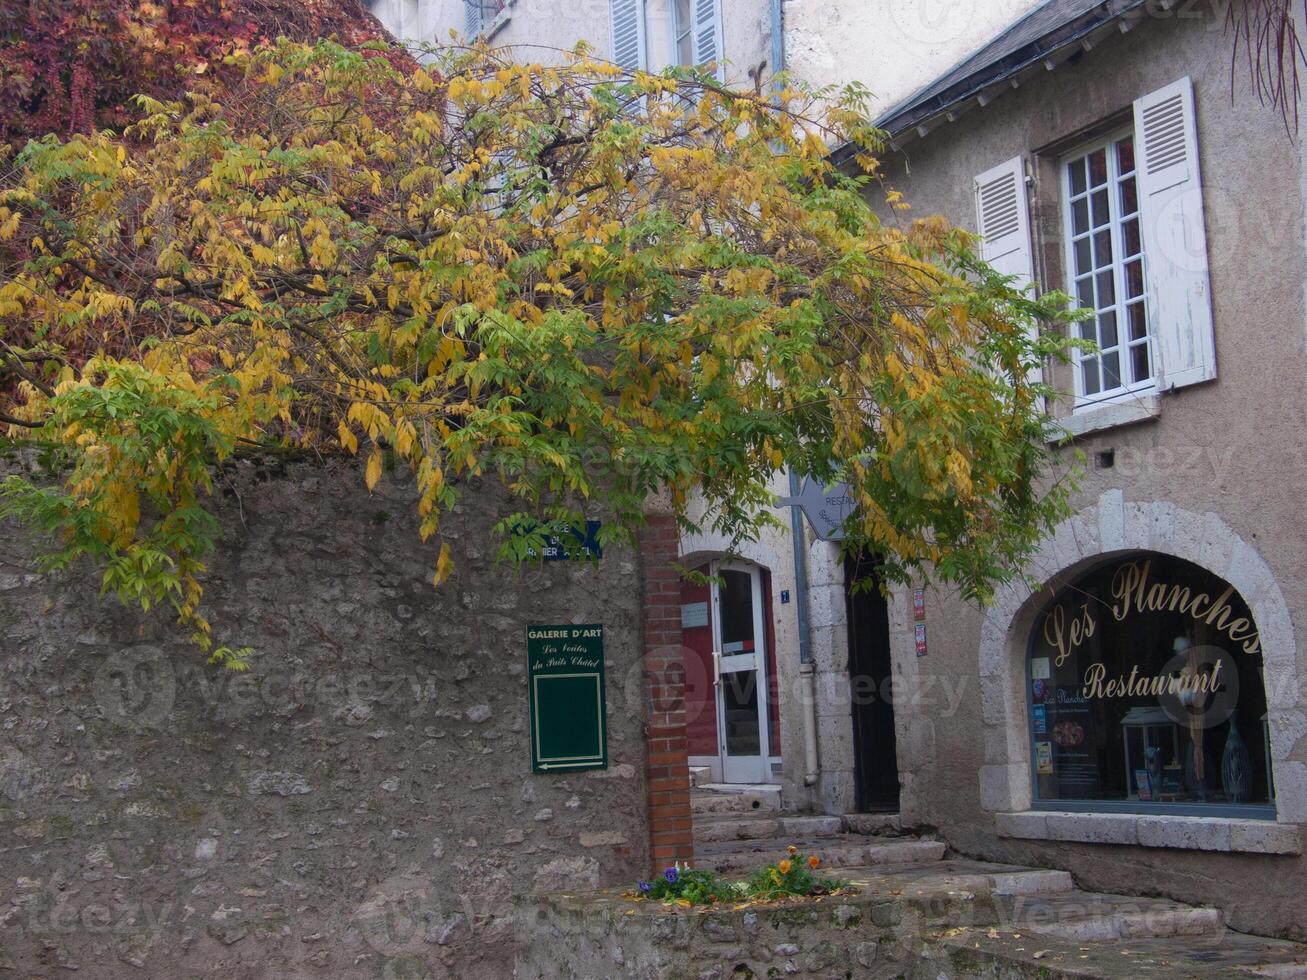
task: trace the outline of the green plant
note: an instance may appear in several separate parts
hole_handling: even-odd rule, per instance
[[[651,881],[641,881],[630,897],[651,899],[687,907],[712,904],[721,901],[746,902],[752,900],[771,900],[789,897],[804,897],[835,893],[850,888],[847,882],[819,875],[820,859],[815,855],[804,855],[792,844],[788,849],[788,856],[756,871],[744,882],[723,882],[714,872],[677,866],[667,868],[661,876]]]
[[[808,896],[828,894],[846,887],[848,883],[819,874],[820,860],[817,855],[805,855],[792,845],[788,849],[788,856],[753,873],[745,884],[750,898],[771,899],[795,896]]]

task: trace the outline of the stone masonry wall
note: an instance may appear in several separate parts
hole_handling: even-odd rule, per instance
[[[216,671],[178,637],[167,615],[140,615],[98,595],[89,570],[54,579],[36,576],[23,534],[0,528],[0,970],[27,977],[79,975],[101,977],[502,977],[512,972],[515,902],[531,892],[627,883],[649,866],[639,570],[635,555],[612,548],[598,564],[558,562],[522,570],[494,564],[490,526],[511,505],[491,484],[473,488],[446,525],[458,570],[438,591],[431,584],[435,550],[416,538],[410,483],[388,476],[368,495],[356,470],[332,464],[273,469],[244,462],[221,482],[223,541],[210,562],[206,593],[215,627],[258,651],[249,674]],[[530,773],[524,639],[528,622],[604,623],[610,766],[605,772],[535,776]]]

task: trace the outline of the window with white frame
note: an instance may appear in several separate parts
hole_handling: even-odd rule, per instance
[[[1079,148],[1062,162],[1068,276],[1071,292],[1081,307],[1094,313],[1079,324],[1080,336],[1097,344],[1097,350],[1076,353],[1076,392],[1078,404],[1108,400],[1155,386],[1146,297],[1146,284],[1133,129]]]
[[[721,70],[721,39],[722,33],[720,0],[671,0],[672,53],[675,63],[682,66],[698,66],[714,64],[719,74]]]
[[[1175,391],[1217,377],[1214,322],[1211,302],[1196,109],[1192,81],[1185,77],[1138,98],[1133,105],[1133,125],[1055,159],[1061,174],[1067,291],[1093,315],[1078,326],[1082,337],[1096,343],[1097,351],[1078,354],[1074,369],[1075,408],[1092,417],[1092,407],[1148,392]],[[981,257],[1020,289],[1030,286],[1036,278],[1025,153],[980,172],[973,181]]]

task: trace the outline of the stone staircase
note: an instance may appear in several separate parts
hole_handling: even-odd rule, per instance
[[[946,848],[943,842],[896,836],[866,834],[856,818],[828,815],[796,815],[783,811],[779,786],[737,786],[708,784],[694,789],[691,796],[696,865],[729,877],[740,876],[783,856],[787,846],[793,844],[806,854],[819,854],[824,867],[835,869],[936,861],[942,858]]]
[[[614,906],[604,928],[604,911],[581,931],[595,939],[602,930],[606,965],[595,976],[680,977],[682,964],[694,976],[751,977],[782,975],[901,977],[941,980],[1024,978],[1278,977],[1307,979],[1307,946],[1235,933],[1226,928],[1221,911],[1162,899],[1100,894],[1080,891],[1066,871],[994,864],[947,855],[945,843],[903,834],[894,817],[869,815],[799,815],[784,810],[779,787],[700,784],[692,790],[696,865],[735,879],[783,856],[788,844],[821,857],[823,868],[856,886],[857,894],[811,900],[804,915],[784,904],[739,910],[674,911]],[[642,924],[647,917],[659,940],[642,952]],[[612,969],[613,957],[624,956],[624,968]]]

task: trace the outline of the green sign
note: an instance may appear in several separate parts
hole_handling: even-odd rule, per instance
[[[527,632],[529,699],[531,731],[532,769],[537,772],[570,771],[607,768],[606,717],[604,675],[603,626],[599,624],[529,625]]]

